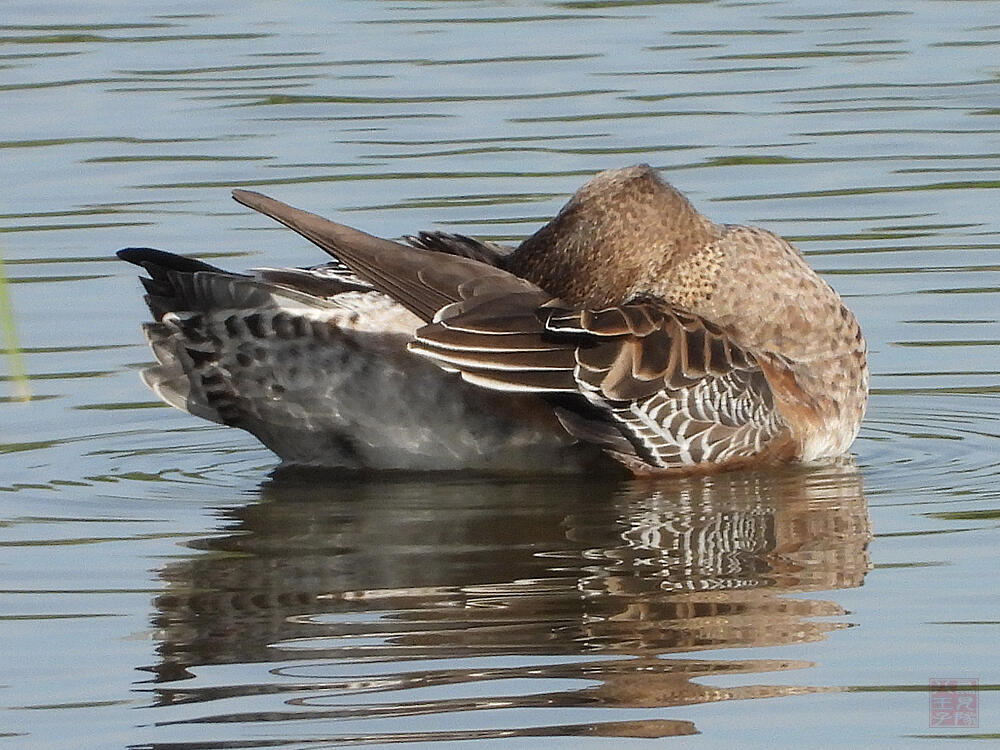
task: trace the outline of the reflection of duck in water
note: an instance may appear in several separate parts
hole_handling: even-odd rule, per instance
[[[452,235],[423,235],[410,247],[360,233],[258,194],[236,190],[235,199],[284,223],[333,255],[339,262],[310,269],[261,269],[248,276],[232,274],[200,262],[148,249],[125,249],[120,256],[147,269],[147,301],[157,321],[145,327],[160,365],[145,372],[146,381],[166,402],[208,419],[249,430],[288,462],[379,468],[574,469],[589,457],[568,453],[572,439],[599,448],[637,473],[699,473],[770,463],[833,457],[845,452],[858,431],[867,398],[866,346],[855,318],[787,241],[761,229],[713,224],[645,165],[600,173],[576,193],[556,217],[512,252]],[[429,364],[460,373],[464,383]]]
[[[868,569],[869,522],[857,471],[847,462],[818,469],[738,474],[654,484],[577,481],[542,483],[484,482],[343,482],[316,484],[314,475],[290,475],[263,488],[264,502],[226,512],[225,536],[210,536],[197,545],[212,553],[165,565],[160,574],[167,588],[157,599],[153,622],[160,636],[157,692],[164,703],[210,701],[213,697],[275,694],[243,719],[370,719],[480,709],[498,711],[547,707],[664,707],[746,698],[782,696],[827,688],[761,684],[723,687],[727,675],[770,672],[810,666],[777,650],[750,660],[714,657],[713,649],[777,647],[823,639],[845,610],[826,598],[781,595],[860,586]],[[267,663],[268,685],[257,684],[264,670],[251,670],[253,684],[221,686],[241,671],[192,671],[201,677],[175,682],[200,665]],[[637,722],[627,727],[598,721],[596,733],[664,734],[691,728],[688,722]],[[413,697],[416,688],[429,688],[426,700]]]

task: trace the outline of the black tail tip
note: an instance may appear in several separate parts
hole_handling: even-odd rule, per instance
[[[131,247],[122,249],[116,252],[116,256],[120,259],[136,265],[141,265],[145,262],[152,260],[158,255],[166,255],[164,252],[149,248],[145,248]]]
[[[220,272],[221,269],[198,260],[151,248],[124,248],[116,252],[118,258],[148,270],[152,268],[160,268],[183,273],[193,273],[203,271]]]

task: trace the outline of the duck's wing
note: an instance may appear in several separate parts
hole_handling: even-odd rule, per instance
[[[507,258],[514,252],[515,248],[475,239],[465,235],[436,231],[422,231],[415,235],[409,235],[404,238],[412,246],[422,249],[436,251],[468,258],[502,268]]]
[[[235,190],[233,196],[235,200],[270,217],[294,230],[336,258],[365,282],[389,296],[426,321],[430,321],[438,310],[454,302],[479,296],[538,290],[532,284],[500,269],[471,258],[430,251],[379,238],[301,210],[255,192]]]
[[[318,297],[329,297],[347,291],[355,291],[362,292],[373,291],[374,287],[357,276],[346,266],[338,261],[303,268],[288,268],[258,267],[251,269],[252,276],[268,283],[281,285],[301,290]]]
[[[339,260],[335,258],[330,262],[306,268],[283,268],[261,267],[252,269],[252,274],[263,281],[311,291],[318,296],[327,296],[345,291],[370,291],[374,289],[373,285],[365,281]],[[404,238],[414,248],[468,258],[501,268],[506,258],[514,248],[481,241],[464,235],[441,232],[422,232]]]
[[[234,199],[285,224],[340,260],[361,279],[391,297],[429,324],[419,329],[409,347],[470,382],[491,389],[545,394],[569,432],[580,439],[599,445],[635,471],[720,469],[757,455],[780,450],[789,442],[787,427],[778,410],[765,368],[784,373],[783,365],[768,355],[751,353],[734,344],[724,332],[700,318],[652,301],[601,310],[573,310],[536,286],[497,267],[470,258],[420,249],[375,237],[297,209],[257,193],[234,191]]]
[[[566,430],[581,440],[598,444],[636,472],[716,470],[771,453],[778,457],[791,441],[766,372],[785,372],[787,365],[772,355],[754,355],[733,343],[724,332],[707,321],[660,303],[636,303],[597,311],[571,309],[541,293],[460,302],[441,311],[436,322],[419,329],[410,348],[453,370],[469,381],[493,389],[548,393]]]

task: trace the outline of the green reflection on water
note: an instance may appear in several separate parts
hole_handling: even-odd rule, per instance
[[[166,407],[166,405],[159,401],[143,401],[141,402],[115,403],[100,403],[80,405],[72,407],[74,409],[84,411],[88,410],[109,411],[143,409],[155,408],[157,409]]]
[[[18,342],[12,304],[8,289],[8,283],[5,271],[2,252],[0,252],[0,329],[5,346],[5,350],[10,363],[10,374],[9,379],[13,382],[15,400],[22,401],[30,401],[31,395],[23,358]]]
[[[930,517],[946,520],[1000,520],[1000,509],[983,509],[979,510],[937,512],[925,514]]]

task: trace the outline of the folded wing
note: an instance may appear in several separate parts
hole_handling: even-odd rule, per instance
[[[454,304],[440,311],[437,322],[419,329],[410,347],[474,383],[499,390],[547,392],[565,428],[579,439],[596,443],[636,471],[723,465],[763,453],[787,438],[787,427],[777,410],[771,388],[757,360],[709,322],[662,304],[638,303],[601,310],[573,310],[542,294],[521,294]]]
[[[418,330],[409,348],[468,381],[493,390],[540,393],[549,400],[567,431],[581,440],[598,444],[635,471],[682,470],[700,466],[724,467],[789,443],[789,430],[778,409],[761,361],[773,372],[776,363],[766,353],[759,358],[735,344],[722,330],[707,321],[660,302],[638,302],[600,310],[573,309],[540,288],[495,266],[472,257],[434,251],[425,244],[417,248],[374,237],[255,193],[234,190],[236,200],[285,224],[335,257],[362,280],[391,297],[428,323]]]
[[[507,272],[471,258],[430,251],[379,238],[295,208],[255,192],[235,190],[232,195],[237,201],[286,225],[338,259],[364,281],[386,294],[426,321],[430,321],[436,312],[450,303],[480,295],[533,290],[538,288]]]

